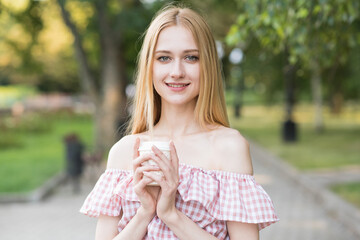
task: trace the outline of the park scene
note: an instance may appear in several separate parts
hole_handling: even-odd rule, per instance
[[[154,0],[0,0],[0,239],[95,239],[96,219],[81,215],[78,210],[106,167],[108,154],[112,146],[124,136],[134,103],[136,67],[144,33],[155,13],[169,3],[182,4],[198,11],[207,21],[214,35],[223,73],[226,105],[231,127],[238,130],[249,142],[255,177],[272,199],[280,221],[259,233],[263,240],[331,239],[355,240],[360,238],[360,107],[360,2],[356,0],[281,1],[257,0],[250,1],[232,0],[172,1]]]

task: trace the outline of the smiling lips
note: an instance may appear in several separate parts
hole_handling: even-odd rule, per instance
[[[186,87],[190,85],[190,83],[185,84],[169,83],[165,83],[169,88],[173,90],[178,91],[185,89]]]

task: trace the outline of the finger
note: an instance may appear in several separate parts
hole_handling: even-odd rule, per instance
[[[132,165],[133,163],[133,168],[135,172],[136,168],[142,166],[143,163],[149,160],[152,160],[154,156],[154,154],[144,154],[144,155],[137,157],[139,158],[134,159]]]
[[[157,173],[151,172],[144,172],[144,177],[147,177],[158,183],[161,187],[166,183],[165,180],[164,176],[156,174]]]
[[[155,154],[159,157],[165,160],[166,159],[168,159],[167,155],[166,157],[164,153],[155,146],[152,146],[152,150],[154,153]]]
[[[167,160],[164,161],[164,160],[155,155],[154,155],[152,159],[159,167],[166,179],[172,179],[175,173],[175,170],[169,162],[170,161],[166,158]]]
[[[153,182],[153,179],[147,176],[144,176],[140,182],[139,183],[139,187],[145,190],[145,188],[149,183]]]
[[[170,150],[171,162],[174,167],[176,170],[177,171],[178,171],[179,163],[179,161],[177,153],[174,142],[172,140],[170,143]]]
[[[149,194],[145,188],[149,183],[153,182],[153,180],[151,178],[144,176],[139,182],[134,185],[134,189],[135,193],[139,196],[140,199],[142,195],[143,196],[149,195]]]
[[[155,146],[152,146],[152,151],[154,152],[155,156],[156,156],[160,159],[163,164],[164,162],[164,165],[166,165],[168,169],[170,166],[170,162],[169,162],[170,160],[164,153]]]
[[[154,165],[147,165],[139,167],[135,170],[133,178],[135,182],[136,183],[140,182],[143,177],[143,172],[146,171],[158,171],[161,169],[158,166]]]
[[[142,175],[144,171],[160,171],[161,169],[156,165],[146,165],[139,167],[136,169],[136,173],[141,173]]]
[[[140,145],[140,138],[136,138],[135,145],[134,143],[133,155],[133,159],[137,159],[135,158],[139,157],[139,153],[138,149]]]

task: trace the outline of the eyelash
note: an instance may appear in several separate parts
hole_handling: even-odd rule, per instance
[[[189,55],[184,58],[188,59],[190,61],[194,62],[199,60],[199,57],[198,57],[194,55]]]
[[[199,57],[198,57],[194,55],[188,55],[184,57],[186,58],[185,59],[191,62],[195,62],[199,60]],[[161,62],[165,62],[171,58],[167,56],[161,56],[156,59]]]
[[[170,57],[166,56],[161,56],[156,59],[160,61],[160,62],[164,62],[170,59]]]

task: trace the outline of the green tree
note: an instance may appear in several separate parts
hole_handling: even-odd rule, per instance
[[[136,42],[148,23],[152,15],[151,10],[145,9],[144,5],[138,0],[117,1],[111,0],[101,0],[75,1],[58,0],[64,22],[68,27],[73,35],[75,55],[78,63],[78,69],[80,74],[81,84],[86,93],[90,96],[95,105],[95,128],[96,149],[100,154],[107,150],[122,133],[121,130],[128,119],[127,98],[125,91],[127,85],[132,77],[132,73],[128,69],[133,70],[136,57]],[[85,27],[80,28],[76,21],[76,12],[72,10],[76,7],[80,8],[85,7],[91,9],[91,13],[88,17]],[[89,51],[86,47],[86,43],[94,47]],[[117,130],[119,134],[115,134]]]
[[[9,78],[8,73],[11,72],[16,68],[18,75],[22,74],[31,76],[35,74],[39,71],[41,71],[41,64],[34,58],[32,53],[34,48],[38,41],[39,34],[43,28],[43,22],[41,17],[42,11],[41,5],[37,2],[32,1],[26,4],[23,4],[17,7],[13,5],[4,3],[0,0],[0,36],[2,49],[0,51],[4,51],[2,60],[5,64],[0,64],[3,74],[2,78]],[[7,55],[9,52],[16,58],[16,66],[12,65]],[[7,53],[4,52],[6,48]]]
[[[342,64],[343,65],[347,63],[349,52],[359,44],[360,37],[355,24],[359,19],[359,2],[355,0],[344,1],[342,0],[330,0],[308,1],[304,0],[282,1],[255,0],[253,1],[237,1],[240,13],[235,23],[230,30],[227,39],[229,44],[246,44],[254,38],[267,50],[275,54],[282,53],[286,56],[286,61],[284,65],[284,77],[286,88],[293,89],[295,79],[297,70],[301,69],[305,71],[309,71],[311,75],[313,101],[316,109],[315,114],[315,129],[319,132],[323,129],[322,112],[322,83],[321,81],[324,70],[332,67],[334,76],[336,73],[336,64]],[[292,90],[287,91],[286,104],[287,119],[291,119],[292,111],[292,107],[294,102]]]
[[[61,23],[53,2],[49,1],[33,1],[29,0],[19,1],[0,0],[0,84],[23,84],[35,86],[42,92],[56,91],[67,92],[79,92],[78,78],[74,67],[76,63],[73,59],[70,44],[71,37]]]

